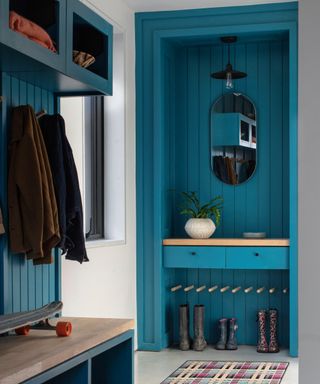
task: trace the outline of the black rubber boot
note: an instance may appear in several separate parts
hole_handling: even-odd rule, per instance
[[[270,309],[269,312],[269,318],[270,332],[269,349],[269,353],[275,353],[279,352],[278,333],[278,311],[275,309]]]
[[[180,305],[179,310],[179,336],[180,340],[179,341],[179,346],[180,350],[185,351],[190,349],[190,345],[189,324],[189,306],[186,304],[182,305]]]
[[[218,350],[224,350],[226,349],[227,337],[227,321],[229,321],[225,318],[223,318],[219,320],[220,338],[215,348]]]
[[[204,305],[195,305],[194,308],[194,338],[193,349],[196,351],[202,351],[206,348],[207,344],[207,343],[204,337],[204,313],[205,309]]]
[[[229,335],[228,340],[226,344],[226,349],[229,350],[237,350],[238,348],[236,334],[236,332],[238,328],[237,320],[235,318],[231,318],[230,320],[229,318]]]

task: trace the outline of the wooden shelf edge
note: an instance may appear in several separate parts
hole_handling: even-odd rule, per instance
[[[163,246],[256,246],[265,247],[269,246],[280,247],[290,247],[290,239],[272,239],[268,238],[264,239],[255,239],[233,238],[221,238],[199,239],[180,239],[163,239]]]

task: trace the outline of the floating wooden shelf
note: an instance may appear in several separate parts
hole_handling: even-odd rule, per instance
[[[272,239],[268,238],[262,239],[255,239],[233,238],[221,238],[199,239],[187,239],[177,238],[175,239],[163,239],[163,245],[168,246],[254,246],[267,247],[271,246],[278,247],[287,247],[291,244],[289,239]]]

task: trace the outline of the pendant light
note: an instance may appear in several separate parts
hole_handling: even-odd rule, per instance
[[[229,36],[227,37],[221,37],[221,39],[222,43],[227,44],[228,44],[228,62],[226,66],[225,70],[217,72],[212,73],[211,76],[213,78],[222,80],[226,80],[226,88],[229,89],[233,89],[234,85],[233,84],[233,80],[234,80],[246,77],[247,75],[246,73],[234,70],[230,62],[230,44],[234,43],[238,40],[236,36]]]

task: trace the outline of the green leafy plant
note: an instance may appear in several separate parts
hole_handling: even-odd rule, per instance
[[[210,218],[214,215],[216,227],[220,224],[223,199],[221,196],[217,196],[209,201],[207,204],[201,205],[199,198],[195,192],[182,192],[182,197],[183,195],[185,201],[185,205],[180,212],[180,214],[188,216],[192,218]]]

